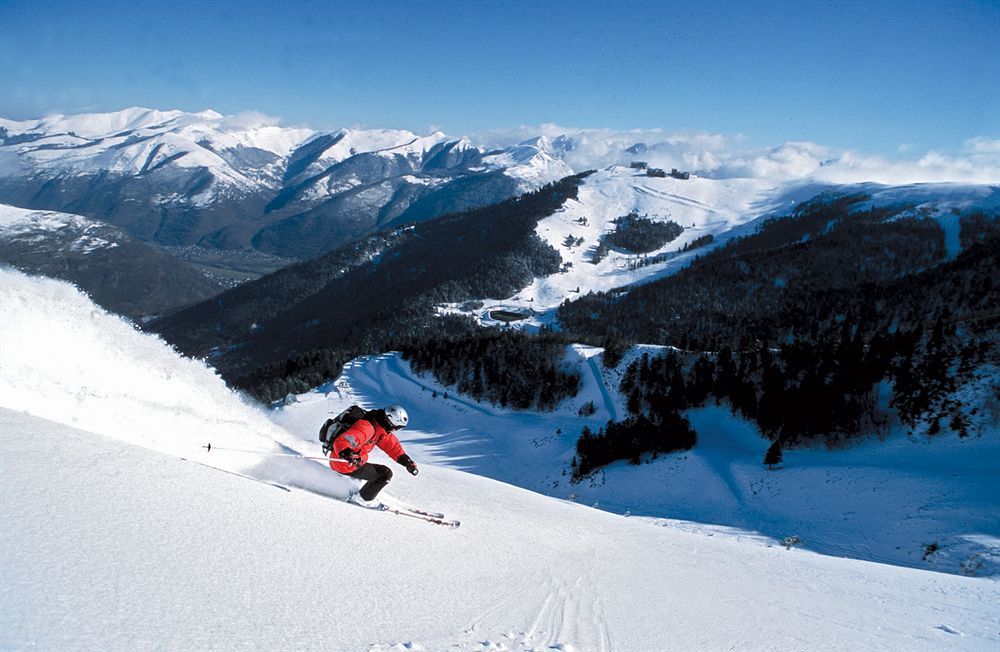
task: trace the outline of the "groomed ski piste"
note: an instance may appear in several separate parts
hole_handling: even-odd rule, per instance
[[[416,478],[397,472],[387,492],[407,502],[461,519],[463,527],[453,530],[344,504],[351,483],[316,462],[202,449],[203,444],[268,452],[316,454],[311,409],[324,412],[355,398],[380,399],[417,379],[403,371],[380,380],[377,365],[402,365],[393,355],[361,361],[324,392],[313,392],[274,415],[234,394],[204,363],[182,358],[162,341],[103,311],[68,284],[3,270],[0,277],[0,579],[0,649],[10,649],[583,650],[793,649],[994,650],[997,644],[996,610],[1000,596],[996,580],[827,555],[689,521],[659,528],[657,519],[629,517],[520,488],[479,474],[487,467],[531,478],[537,469],[503,449],[488,457],[494,430],[495,413],[474,404],[411,410],[413,430],[403,431],[403,442],[422,469]],[[430,419],[462,410],[469,414],[463,432]]]

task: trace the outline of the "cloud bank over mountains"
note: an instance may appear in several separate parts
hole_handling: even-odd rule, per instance
[[[618,131],[605,129],[573,129],[550,123],[537,126],[524,126],[505,131],[497,130],[474,133],[468,136],[473,143],[487,147],[506,146],[539,136],[549,139],[553,148],[564,161],[577,170],[605,167],[612,164],[627,164],[637,159],[656,167],[685,169],[708,178],[811,179],[832,183],[876,182],[890,185],[926,182],[1000,183],[1000,138],[983,136],[967,139],[957,154],[947,154],[933,150],[922,153],[907,150],[905,158],[893,159],[851,150],[838,150],[811,141],[790,141],[773,147],[748,148],[741,137],[709,133],[669,133],[659,129]]]

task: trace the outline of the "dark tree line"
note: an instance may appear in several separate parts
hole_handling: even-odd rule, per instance
[[[680,251],[671,251],[665,252],[652,256],[643,256],[629,261],[628,265],[630,269],[635,270],[645,267],[662,263],[668,261],[677,257],[681,254],[694,249],[704,247],[710,244],[715,240],[713,234],[706,234],[684,245]]]
[[[437,302],[462,302],[470,297],[493,298],[505,298],[513,295],[526,286],[537,276],[545,276],[557,273],[561,270],[562,259],[559,253],[537,235],[531,234],[516,249],[495,257],[484,256],[483,262],[470,271],[466,276],[446,281],[435,288],[428,296]]]
[[[680,236],[684,228],[672,221],[655,221],[647,217],[642,217],[633,212],[618,218],[614,222],[616,226],[615,230],[607,234],[606,238],[611,245],[636,254],[647,253],[660,248]]]
[[[921,329],[881,333],[866,343],[858,334],[860,330],[845,324],[839,340],[817,344],[786,343],[774,349],[761,342],[746,343],[738,352],[727,347],[714,354],[695,354],[670,351],[661,356],[644,355],[628,367],[621,384],[631,418],[606,430],[617,434],[619,425],[631,430],[648,427],[648,434],[618,444],[596,441],[608,436],[586,431],[578,448],[580,474],[616,459],[636,459],[642,452],[659,452],[676,440],[687,441],[686,427],[664,418],[711,402],[728,404],[733,411],[757,423],[762,433],[783,448],[816,442],[835,448],[855,438],[878,433],[887,426],[888,415],[878,405],[878,388],[883,381],[891,381],[889,405],[903,424],[912,428],[921,422],[929,423],[928,434],[935,435],[945,424],[961,436],[966,436],[967,416],[952,394],[958,381],[965,380],[977,365],[996,361],[996,352],[986,341],[970,347],[955,336],[955,325],[940,318],[928,332]],[[672,430],[658,426],[670,422]]]
[[[573,461],[573,477],[576,481],[598,468],[617,460],[625,459],[636,466],[645,452],[654,455],[693,448],[696,442],[696,434],[687,418],[672,411],[654,418],[646,415],[640,415],[621,422],[609,421],[606,427],[595,433],[585,426],[576,447],[577,454]]]
[[[468,333],[449,337],[431,336],[413,340],[402,348],[403,355],[417,372],[430,372],[443,384],[477,400],[520,409],[552,410],[562,399],[576,395],[580,382],[580,374],[563,363],[567,343],[565,339],[553,334],[528,335],[519,331],[488,329],[478,329]]]
[[[684,245],[682,251],[687,251],[709,245],[714,241],[714,236],[710,233],[705,235],[701,236]]]
[[[650,252],[660,248],[680,236],[684,228],[672,221],[656,221],[633,212],[614,220],[615,230],[602,235],[592,257],[592,263],[597,264],[615,247],[637,255]]]

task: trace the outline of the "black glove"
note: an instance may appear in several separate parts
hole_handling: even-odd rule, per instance
[[[346,461],[355,467],[360,467],[362,464],[361,456],[355,451],[346,447],[340,452],[339,457]]]
[[[416,476],[419,471],[416,465],[413,461],[408,455],[404,454],[397,458],[397,462],[406,468],[408,472],[412,475]]]

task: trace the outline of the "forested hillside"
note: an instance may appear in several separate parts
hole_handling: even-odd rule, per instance
[[[290,391],[302,391],[336,375],[344,362],[358,355],[400,348],[417,338],[467,333],[474,327],[465,319],[435,319],[437,303],[477,297],[506,297],[531,282],[534,276],[555,273],[561,262],[559,254],[535,235],[537,220],[554,212],[575,194],[585,174],[568,178],[512,200],[389,231],[242,286],[211,300],[151,325],[188,355],[209,355],[228,381],[267,401],[282,397]]]
[[[800,207],[793,216],[765,221],[757,233],[734,241],[695,260],[690,266],[675,275],[645,285],[590,295],[562,306],[558,318],[565,329],[594,340],[610,339],[675,345],[685,349],[716,350],[725,345],[737,346],[742,339],[815,339],[832,329],[837,333],[845,311],[856,315],[854,320],[868,335],[899,318],[910,324],[927,322],[936,309],[974,310],[986,299],[985,288],[972,287],[962,297],[936,296],[927,305],[908,301],[905,292],[872,305],[870,299],[884,285],[945,261],[944,234],[937,220],[908,216],[904,207],[851,210],[865,200],[863,196],[833,198],[821,197]],[[996,219],[975,213],[960,218],[964,247],[1000,232]]]
[[[605,342],[612,357],[631,342],[677,345],[680,351],[652,359],[645,357],[628,368],[621,388],[632,416],[623,424],[609,424],[605,432],[584,434],[579,447],[579,474],[614,459],[637,459],[640,452],[670,450],[683,428],[679,412],[712,401],[724,401],[752,421],[780,447],[818,441],[833,447],[860,435],[884,433],[893,418],[912,430],[934,435],[946,428],[967,436],[971,421],[983,421],[976,405],[964,405],[954,397],[957,389],[974,381],[979,370],[999,365],[997,342],[1000,298],[997,277],[1000,230],[996,218],[980,214],[947,216],[959,221],[961,254],[948,261],[938,220],[909,215],[905,207],[856,210],[866,197],[819,198],[801,207],[792,217],[765,221],[755,235],[735,240],[697,260],[683,272],[647,285],[589,297],[562,307],[559,314],[566,328],[582,339]]]

